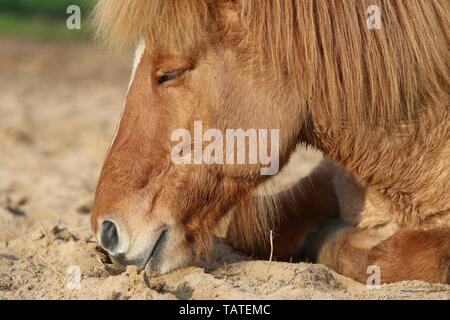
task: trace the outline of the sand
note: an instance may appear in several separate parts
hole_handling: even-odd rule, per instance
[[[450,286],[431,284],[415,281],[384,285],[379,288],[371,288],[342,276],[323,266],[305,263],[291,263],[255,261],[231,250],[220,237],[216,240],[214,259],[155,278],[150,278],[131,267],[121,274],[113,275],[104,264],[105,259],[97,251],[89,226],[89,217],[96,181],[106,152],[114,133],[127,86],[131,61],[129,55],[108,57],[103,50],[87,44],[72,44],[44,43],[0,38],[0,299],[450,299]],[[297,159],[299,168],[303,170],[316,160],[316,156],[306,155]]]

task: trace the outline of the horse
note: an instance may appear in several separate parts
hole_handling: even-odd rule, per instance
[[[231,246],[256,258],[284,260],[302,258],[329,266],[337,272],[361,282],[367,281],[369,266],[378,266],[383,283],[414,279],[442,283],[450,282],[450,128],[449,93],[450,3],[446,0],[374,0],[288,0],[266,1],[236,0],[174,0],[130,1],[100,0],[94,12],[97,35],[112,50],[137,46],[132,74],[120,122],[99,177],[92,214],[92,228],[100,244],[118,265],[133,265],[156,274],[163,274],[192,263],[201,256],[210,254],[214,232],[228,217],[229,225],[226,237]],[[282,170],[299,144],[323,151],[324,159],[309,175],[287,189],[275,191],[269,186],[274,176],[261,174],[262,163],[173,163],[171,134],[180,128],[192,134],[195,121],[201,121],[204,127],[225,131],[229,128],[246,130],[270,128],[280,130],[277,142],[279,166]],[[380,28],[369,28],[374,7],[380,16]]]

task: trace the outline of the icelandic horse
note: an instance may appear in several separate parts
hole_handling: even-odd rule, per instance
[[[269,234],[273,231],[273,254],[278,260],[301,256],[330,267],[342,274],[365,283],[367,266],[378,265],[383,283],[411,279],[450,283],[450,126],[449,97],[450,2],[446,0],[334,0],[288,0],[266,1],[236,0],[176,0],[128,1],[100,0],[94,14],[100,36],[112,47],[138,45],[133,72],[118,130],[106,158],[98,183],[92,217],[92,227],[99,241],[118,265],[133,264],[157,273],[165,273],[192,262],[194,257],[210,251],[212,234],[224,217],[232,215],[227,237],[233,247],[256,257],[268,258]],[[180,128],[193,132],[193,121],[201,121],[206,128],[226,129],[279,128],[279,161],[282,169],[298,145],[303,144],[322,151],[326,158],[311,174],[289,189],[272,194],[258,192],[272,177],[260,174],[261,164],[173,164],[171,133]],[[367,8],[372,5],[379,7],[382,24],[380,29],[367,28]]]

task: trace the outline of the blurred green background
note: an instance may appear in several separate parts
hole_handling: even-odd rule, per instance
[[[5,35],[17,37],[23,37],[41,40],[83,40],[88,39],[92,30],[89,23],[89,16],[95,4],[96,0],[0,0],[0,35]],[[70,5],[78,5],[81,10],[81,30],[69,30],[66,26],[66,21],[69,16],[66,11]]]

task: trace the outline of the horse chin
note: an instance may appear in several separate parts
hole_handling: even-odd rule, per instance
[[[144,267],[145,271],[148,276],[155,276],[165,274],[185,266],[191,263],[193,256],[190,246],[186,244],[173,245],[177,242],[174,238],[173,231],[169,230],[164,230],[159,237],[156,243],[148,257],[148,259]]]
[[[144,269],[147,276],[156,276],[164,274],[169,273],[178,269],[186,266],[190,264],[192,260],[192,254],[187,254],[183,251],[175,254],[173,257],[172,254],[153,255],[148,261]]]

